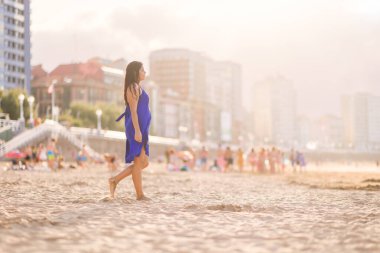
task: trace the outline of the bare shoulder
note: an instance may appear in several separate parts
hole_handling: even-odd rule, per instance
[[[139,99],[137,98],[141,95],[141,91],[142,92],[140,87],[138,86],[140,85],[135,84],[129,89],[127,89],[127,97],[128,97],[135,99]]]

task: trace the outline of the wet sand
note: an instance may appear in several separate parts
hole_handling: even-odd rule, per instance
[[[305,173],[299,173],[291,174],[287,175],[287,179],[291,184],[295,184],[308,186],[311,188],[328,189],[351,190],[359,190],[376,191],[380,191],[380,173],[369,173],[353,172],[349,173],[337,172],[307,172]]]
[[[203,252],[380,252],[380,192],[376,191],[346,189],[346,190],[312,188],[308,185],[298,185],[314,178],[314,182],[324,182],[326,178],[332,178],[329,174],[265,175],[174,172],[168,173],[159,165],[152,165],[143,173],[145,193],[152,201],[136,201],[131,178],[124,180],[118,187],[115,200],[108,198],[108,188],[107,179],[110,175],[104,166],[88,170],[69,170],[56,173],[46,172],[0,171],[0,252]]]

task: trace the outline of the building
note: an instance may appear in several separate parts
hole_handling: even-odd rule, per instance
[[[317,142],[319,147],[323,149],[338,149],[343,147],[343,123],[342,118],[332,115],[326,115],[321,117],[315,122],[316,130],[314,134],[314,138]]]
[[[227,62],[209,61],[207,74],[206,91],[207,96],[206,100],[215,105],[221,110],[221,114],[220,131],[223,133],[220,139],[224,142],[239,142],[239,136],[241,136],[244,131],[242,121],[243,117],[242,100],[242,94],[241,69],[240,65],[232,62]]]
[[[273,144],[289,146],[294,146],[296,139],[296,93],[291,82],[287,79],[281,76],[275,76],[254,84],[253,105],[255,128],[255,133],[256,139],[259,143],[268,144]]]
[[[380,150],[380,96],[370,96],[368,102],[368,136],[370,147],[371,148],[375,148],[376,150]]]
[[[380,144],[380,96],[376,96],[365,93],[355,93],[357,94],[343,96],[341,100],[344,131],[344,141],[347,147],[354,148],[358,150],[365,150],[378,149]]]
[[[0,86],[7,89],[14,88],[20,88],[24,89],[28,92],[30,92],[31,67],[31,55],[30,50],[31,46],[30,39],[30,0],[1,0],[0,3]]]
[[[38,107],[38,111],[40,115],[51,114],[52,96],[48,91],[49,86],[54,84],[55,102],[55,106],[58,106],[61,110],[65,110],[69,108],[72,102],[81,102],[93,104],[101,102],[107,103],[112,102],[120,105],[124,105],[123,97],[119,94],[124,88],[124,71],[126,64],[125,60],[110,61],[98,58],[93,58],[84,63],[62,64],[49,73],[44,70],[41,65],[33,67],[32,93],[35,96]]]
[[[239,65],[229,62],[221,62],[215,61],[200,53],[184,49],[164,49],[152,52],[150,56],[150,63],[151,79],[156,83],[159,88],[160,111],[162,114],[160,118],[164,121],[164,117],[169,117],[167,124],[160,127],[165,130],[158,131],[164,136],[171,137],[177,137],[181,135],[178,129],[186,129],[186,136],[191,139],[195,139],[205,141],[224,141],[228,142],[233,141],[233,122],[242,118],[240,114],[241,102],[241,69]],[[165,129],[170,125],[172,130]],[[240,124],[236,123],[234,124],[240,127]]]

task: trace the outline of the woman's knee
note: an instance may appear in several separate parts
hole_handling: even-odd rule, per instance
[[[136,159],[135,162],[135,167],[142,169],[146,168],[149,164],[149,162],[147,158],[143,158],[141,159]]]
[[[143,162],[143,168],[144,168],[148,167],[149,163],[148,159],[145,159]]]

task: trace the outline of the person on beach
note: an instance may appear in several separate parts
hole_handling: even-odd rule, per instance
[[[82,148],[83,149],[79,150],[76,160],[77,160],[78,167],[79,166],[83,168],[84,168],[88,167],[86,165],[87,160],[88,162],[89,156],[89,155],[86,149],[86,145],[84,144],[83,143]]]
[[[24,150],[24,152],[26,155],[25,159],[25,163],[26,169],[31,169],[34,167],[32,166],[33,160],[33,152],[32,147],[28,145]]]
[[[48,166],[52,171],[55,171],[56,167],[56,159],[58,152],[57,148],[56,147],[56,141],[53,137],[49,142],[46,148],[47,152],[46,151],[47,156]]]
[[[269,151],[268,149],[268,155],[269,167],[270,173],[275,173],[276,171],[276,158],[277,152],[275,147],[271,147],[273,148]]]
[[[116,162],[116,156],[113,154],[105,153],[104,156],[105,162],[106,160],[107,166],[109,171],[112,172],[116,171],[117,167],[116,164],[115,160]]]
[[[200,160],[201,170],[203,171],[207,171],[208,155],[209,155],[208,151],[205,146],[203,146],[200,153]]]
[[[257,165],[257,156],[255,151],[254,148],[252,148],[248,156],[248,161],[251,167],[251,172],[254,173],[255,169],[255,168]]]
[[[47,152],[46,148],[43,143],[41,143],[38,148],[37,155],[37,163],[41,162],[45,162],[47,159]]]
[[[221,144],[219,144],[217,152],[217,166],[219,169],[219,171],[224,172],[225,162],[224,156],[224,152],[222,148]]]
[[[230,147],[228,146],[225,151],[224,155],[225,161],[225,170],[223,171],[227,172],[231,170],[233,170],[233,153]]]
[[[267,151],[263,148],[261,148],[260,152],[259,152],[257,168],[258,168],[258,172],[260,173],[264,173],[265,171],[266,152]]]
[[[293,148],[292,148],[290,152],[289,159],[294,173],[296,169],[296,154]]]
[[[296,163],[299,167],[299,171],[302,172],[303,172],[306,166],[306,163],[304,155],[300,151],[296,151]]]
[[[237,162],[240,174],[242,171],[243,173],[244,163],[244,153],[242,149],[240,147],[237,152],[236,158],[237,156]]]
[[[117,175],[113,177],[109,178],[109,186],[111,198],[114,198],[115,189],[118,183],[131,174],[136,193],[137,200],[146,200],[150,199],[144,196],[142,185],[142,170],[148,166],[149,162],[148,158],[149,154],[149,143],[148,136],[151,117],[151,113],[149,107],[149,96],[141,87],[140,82],[144,80],[146,72],[141,62],[134,61],[129,63],[126,70],[124,89],[124,99],[126,107],[124,113],[118,117],[116,121],[120,121],[124,116],[125,118],[126,150],[125,155],[125,163],[130,165]]]

